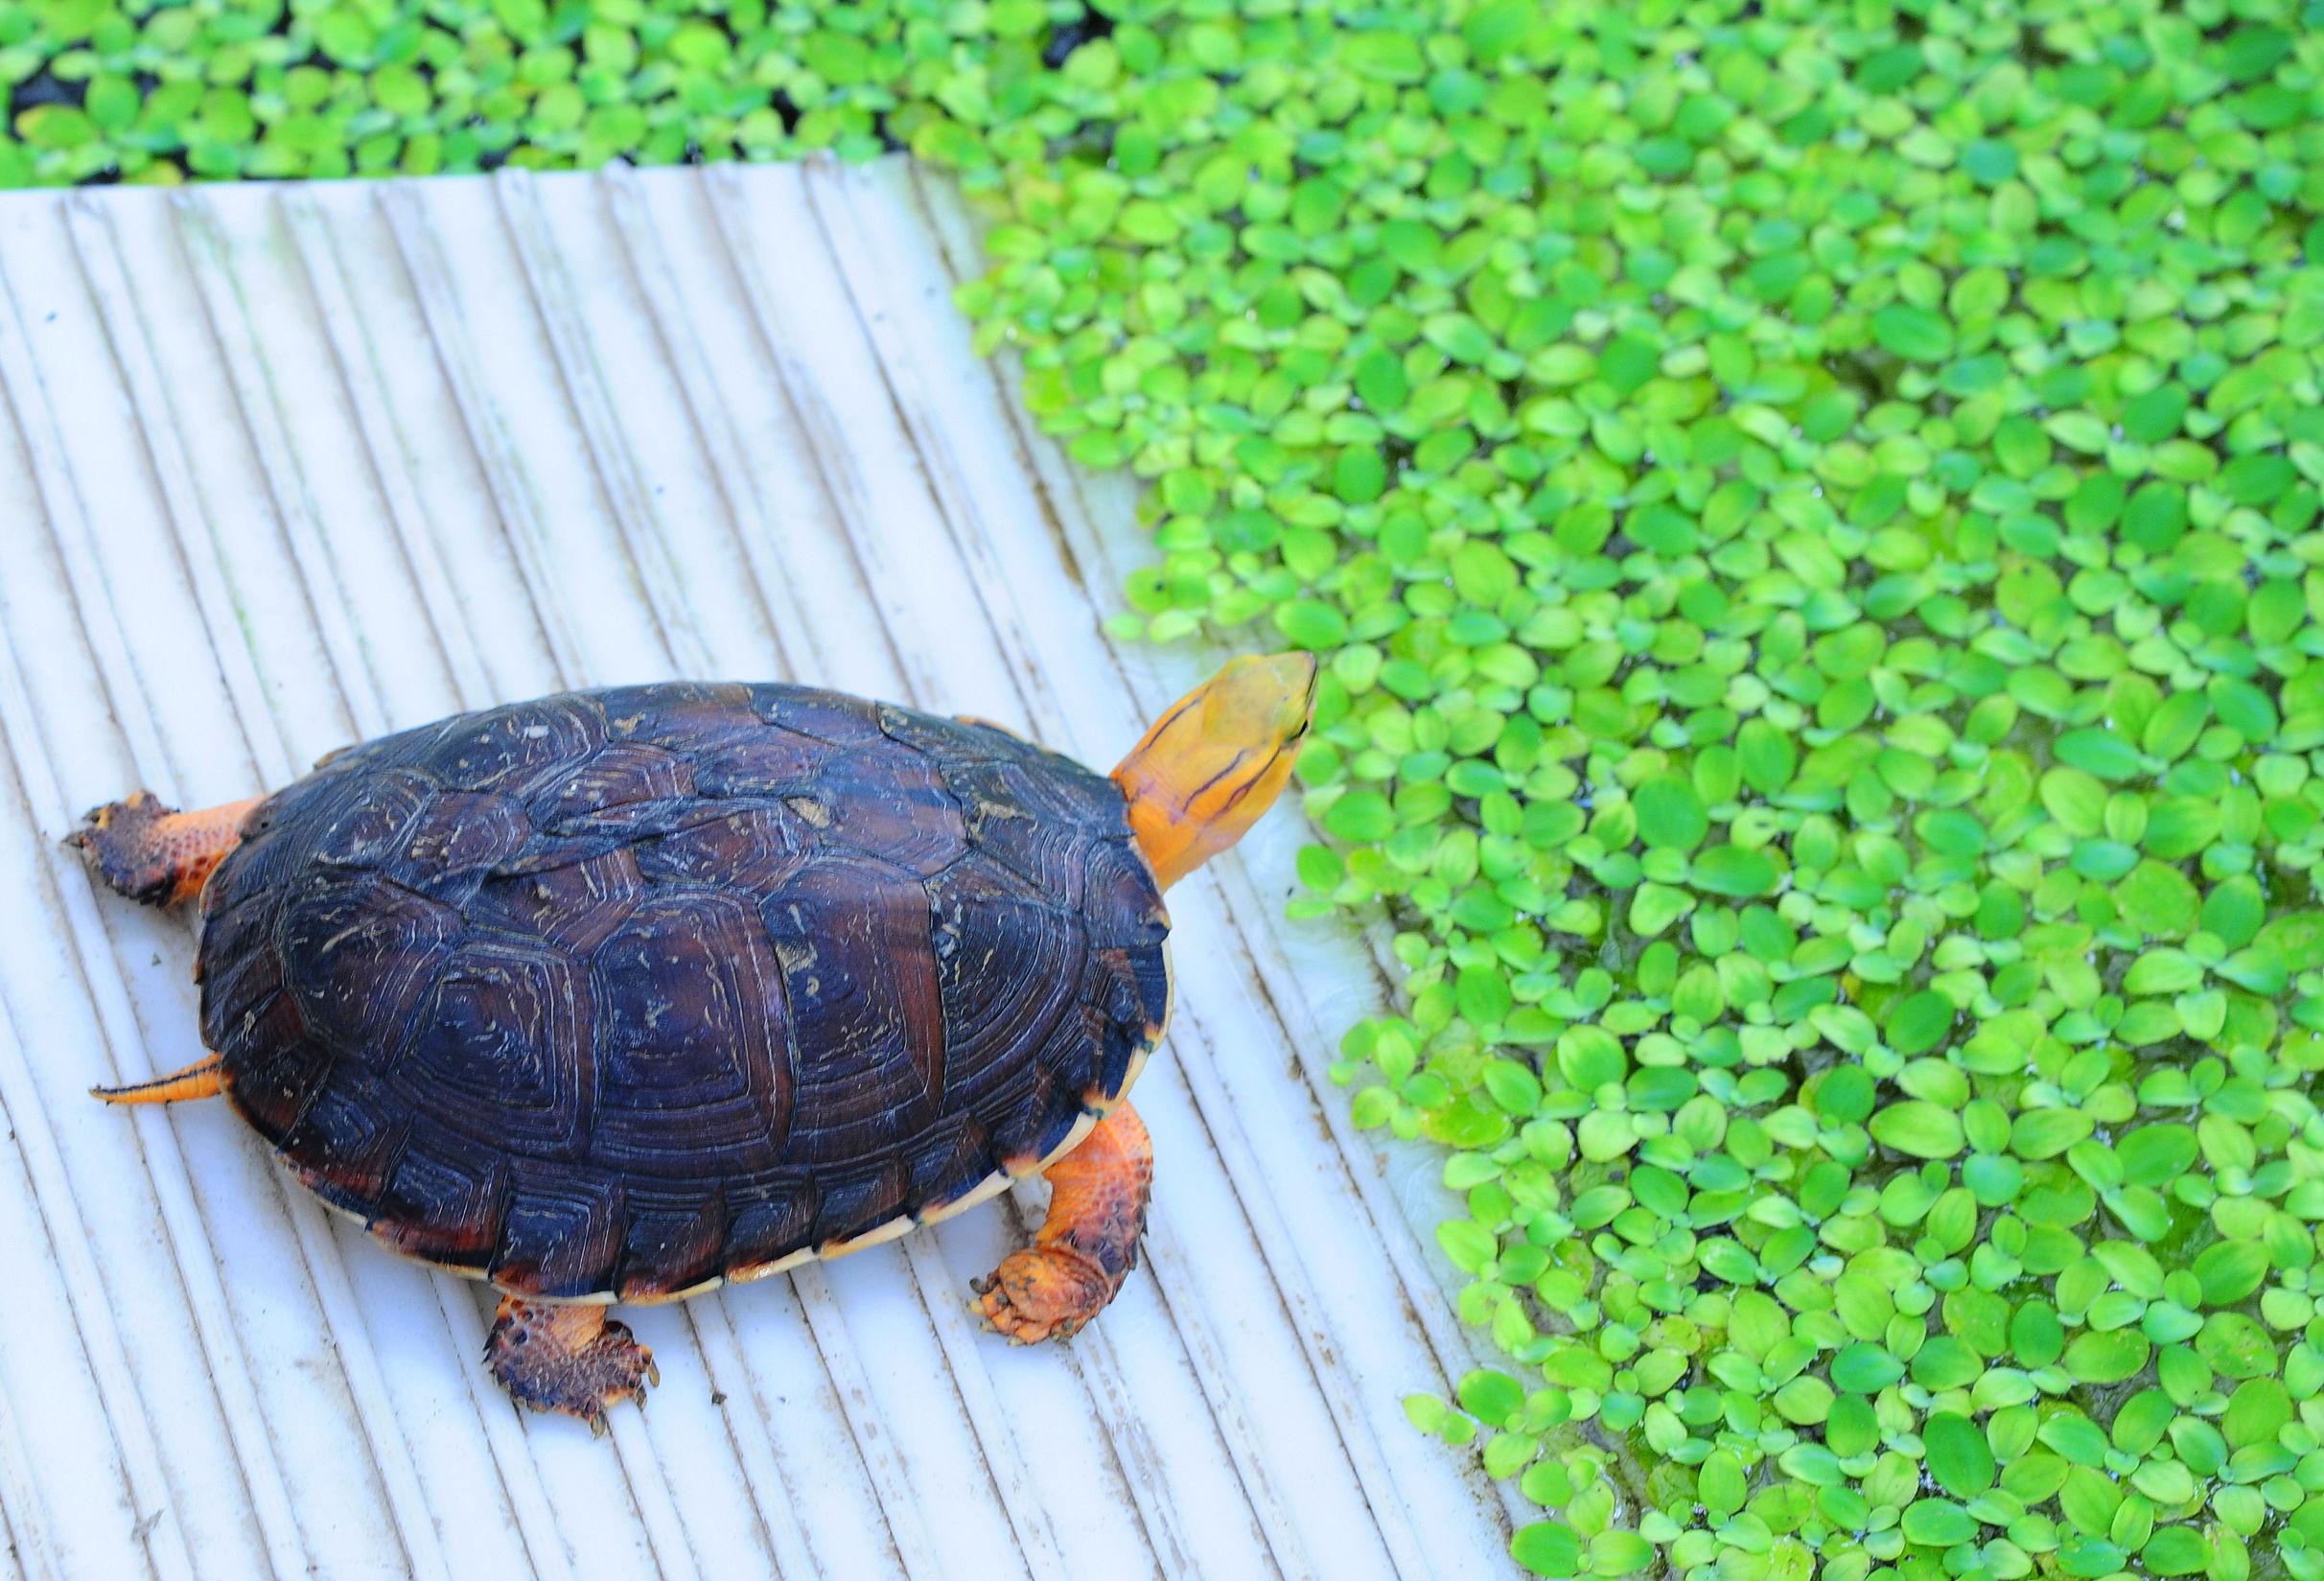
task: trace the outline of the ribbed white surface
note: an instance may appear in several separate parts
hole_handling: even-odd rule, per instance
[[[973,263],[973,229],[954,198],[900,165],[809,165],[752,170],[0,197],[0,1577],[872,1577],[1463,1578],[1504,1572],[1509,1509],[1405,1425],[1399,1402],[1470,1364],[1433,1277],[1427,1158],[1382,1160],[1319,1074],[1344,1027],[1382,992],[1361,941],[1280,920],[1297,824],[1289,813],[1171,895],[1180,989],[1172,1034],[1136,1091],[1159,1151],[1148,1260],[1103,1320],[1070,1344],[1012,1350],[969,1317],[965,1287],[1038,1221],[1041,1188],[841,1263],[627,1317],[658,1355],[663,1384],[602,1444],[573,1423],[518,1417],[479,1364],[487,1293],[391,1257],[290,1186],[223,1105],[109,1113],[83,1093],[198,1058],[190,924],[98,895],[58,840],[82,809],[139,784],[193,806],[276,786],[332,747],[460,709],[571,686],[681,675],[800,679],[1003,723],[1104,767],[1205,666],[1194,657],[1113,648],[1101,626],[1143,546],[1125,482],[1079,475],[1021,421],[1005,375],[972,357],[948,292]]]

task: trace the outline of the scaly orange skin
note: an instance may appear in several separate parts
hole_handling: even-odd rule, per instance
[[[223,1090],[221,1057],[213,1054],[169,1074],[143,1082],[118,1087],[92,1087],[90,1093],[107,1104],[169,1104],[211,1098]]]
[[[1032,1246],[1009,1255],[990,1277],[974,1284],[986,1322],[1014,1342],[1031,1343],[1073,1335],[1108,1304],[1134,1267],[1151,1189],[1153,1163],[1151,1142],[1141,1119],[1126,1101],[1113,1108],[1074,1151],[1043,1173],[1053,1194],[1045,1221]]]
[[[1235,843],[1287,786],[1313,709],[1318,669],[1311,655],[1232,660],[1218,675],[1177,702],[1155,722],[1111,776],[1127,797],[1131,826],[1159,884],[1165,889]]]
[[[609,1407],[633,1398],[642,1407],[646,1387],[660,1380],[650,1350],[635,1341],[625,1324],[610,1320],[604,1304],[536,1302],[505,1294],[500,1300],[485,1351],[485,1361],[515,1401],[533,1409],[570,1415],[588,1422],[595,1434],[608,1431],[604,1413]]]
[[[91,811],[67,844],[92,853],[106,884],[121,894],[144,903],[167,906],[184,903],[198,896],[214,869],[240,841],[244,823],[263,798],[253,798],[194,812],[182,812],[163,805],[148,792],[140,791],[124,800]]]

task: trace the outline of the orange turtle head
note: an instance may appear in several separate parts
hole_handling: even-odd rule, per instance
[[[1247,656],[1230,661],[1219,673],[1167,709],[1112,774],[1128,799],[1131,825],[1159,883],[1165,888],[1238,840],[1281,794],[1312,718],[1318,669],[1312,654],[1292,653],[1268,657]]]

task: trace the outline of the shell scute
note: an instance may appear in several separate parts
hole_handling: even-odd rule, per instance
[[[677,796],[609,805],[565,818],[541,831],[546,835],[570,844],[567,849],[577,854],[673,834],[724,816],[729,804],[693,796]],[[503,871],[518,871],[523,867],[539,865],[533,854],[545,845],[537,839],[528,847],[524,857],[503,864]]]
[[[224,1044],[250,1051],[237,1070],[233,1088],[235,1103],[261,1133],[279,1146],[321,1090],[336,1058],[330,1050],[308,1035],[303,1016],[289,992],[278,992],[243,1010],[228,1025],[229,1036],[207,1035],[214,1047]]]
[[[757,688],[755,702],[762,716],[789,732],[835,746],[860,745],[883,739],[876,705],[841,694],[802,687],[764,686]]]
[[[625,920],[635,901],[649,892],[648,878],[642,870],[641,847],[619,846],[568,862],[517,872],[499,870],[479,886],[470,911],[481,924],[540,939],[574,956],[586,956]]]
[[[598,1157],[644,1175],[677,1171],[708,1178],[761,1174],[780,1163],[791,1122],[795,1086],[776,954],[753,909],[730,893],[693,891],[658,895],[639,906],[597,949],[591,965],[603,1021],[597,1047],[595,1139]]]
[[[1011,1068],[1024,1040],[1040,1040],[1076,1001],[1083,930],[1078,913],[1063,910],[1028,881],[978,852],[927,882],[934,914],[933,937],[945,1052],[945,1099],[948,1105],[974,1106]]]
[[[613,742],[639,743],[677,750],[689,756],[729,740],[747,737],[758,728],[758,712],[751,687],[739,683],[675,682],[647,684],[610,688],[592,694],[603,717],[606,738]]]
[[[906,1216],[910,1178],[900,1160],[891,1160],[872,1167],[837,1171],[824,1183],[813,1233],[814,1244],[827,1253]]]
[[[1011,809],[1006,816],[984,810],[973,811],[970,820],[972,847],[978,856],[1008,869],[1030,887],[1052,899],[1060,909],[1077,915],[1083,910],[1086,895],[1085,857],[1092,844],[1081,831],[1032,818]]]
[[[1150,953],[1156,952],[1169,931],[1169,922],[1148,865],[1127,841],[1107,840],[1080,848],[1084,885],[1082,909],[1090,918],[1093,944]]]
[[[941,1210],[977,1186],[992,1173],[994,1166],[990,1139],[984,1127],[972,1114],[959,1113],[907,1147],[904,1161],[908,1178],[905,1203],[916,1216]]]
[[[281,1147],[308,1187],[335,1206],[368,1220],[397,1169],[414,1123],[411,1111],[379,1076],[348,1061],[336,1062],[281,1140]]]
[[[722,1273],[728,1217],[722,1195],[714,1187],[673,1197],[661,1197],[638,1189],[630,1193],[616,1293],[621,1300],[651,1301],[704,1284]]]
[[[848,851],[826,851],[761,905],[760,914],[778,955],[798,1060],[791,1138],[794,1158],[808,1163],[842,1163],[874,1153],[893,1133],[912,1134],[937,1118],[944,1053],[941,1004],[930,941],[930,905],[927,891],[917,879],[886,864]]]
[[[414,732],[358,749],[324,772],[347,775],[377,748],[407,750],[412,765],[447,789],[471,792],[499,791],[523,796],[543,779],[564,772],[605,739],[604,713],[587,694],[568,694],[529,704],[484,710],[445,721],[425,742],[409,742]]]
[[[665,801],[691,796],[696,788],[689,763],[662,747],[616,742],[597,750],[568,772],[547,778],[524,802],[534,824],[555,830],[570,820],[584,819],[606,808],[639,802]]]
[[[626,1211],[624,1187],[590,1172],[528,1163],[518,1168],[490,1272],[496,1283],[540,1296],[575,1298],[601,1294],[609,1290],[623,1244]]]
[[[587,1150],[595,1104],[596,1009],[585,974],[561,953],[499,939],[466,942],[453,951],[436,979],[432,1003],[390,1072],[410,1104],[427,1106],[439,1124],[475,1143],[514,1147],[534,1157],[578,1159]]]
[[[849,751],[829,762],[817,781],[818,798],[829,810],[821,836],[825,843],[852,848],[925,876],[936,873],[959,860],[967,851],[967,831],[959,806],[935,766],[920,754],[885,742]]]
[[[860,1247],[986,1195],[1077,1140],[1128,1081],[1167,1005],[1163,912],[1111,782],[1001,732],[797,686],[632,686],[493,709],[358,746],[263,804],[205,892],[201,966],[205,1038],[223,1057],[227,1093],[304,1181],[395,1247],[539,1296],[659,1298]]]
[[[464,901],[494,869],[521,853],[531,840],[532,826],[517,800],[492,792],[447,792],[430,799],[405,829],[393,868],[401,883],[429,895]]]
[[[263,903],[246,903],[206,918],[202,925],[205,948],[197,961],[197,981],[203,984],[205,998],[215,1004],[220,1020],[231,1026],[247,1011],[283,988],[283,962],[271,945],[271,934],[280,917],[277,909]]]
[[[1090,952],[1083,992],[1083,1005],[1100,1009],[1085,1012],[1096,1038],[1096,1066],[1090,1090],[1100,1101],[1110,1101],[1124,1090],[1136,1061],[1158,1041],[1169,1008],[1168,972],[1156,954],[1115,947],[1096,947]]]
[[[201,914],[205,919],[239,909],[253,899],[270,908],[278,904],[285,887],[311,875],[318,864],[313,855],[309,831],[325,826],[354,792],[343,784],[317,790],[303,780],[266,802],[245,822],[242,841],[215,872],[201,894]]]
[[[776,892],[811,859],[814,830],[796,812],[777,802],[732,805],[721,815],[630,847],[642,876],[655,884],[719,887],[747,892]]]
[[[457,1268],[477,1269],[487,1267],[500,1240],[510,1173],[505,1162],[482,1158],[468,1147],[416,1139],[407,1149],[371,1213],[374,1232],[399,1252]]]
[[[399,768],[369,777],[338,812],[314,848],[314,860],[326,865],[360,869],[377,868],[407,849],[411,826],[438,794],[437,787],[418,771]]]
[[[883,733],[891,740],[944,766],[998,762],[1021,756],[1026,749],[1022,740],[996,727],[961,720],[937,718],[883,704],[874,706],[877,721]]]
[[[774,1176],[740,1187],[729,1185],[727,1194],[729,1219],[723,1261],[731,1278],[744,1280],[761,1275],[778,1262],[813,1244],[821,1196],[817,1183],[802,1172],[785,1176]]]
[[[1123,793],[1110,782],[1074,765],[1071,775],[1058,772],[1054,766],[1071,761],[1028,746],[1027,756],[947,765],[943,775],[972,823],[995,817],[1029,817],[1104,838],[1123,828]]]
[[[346,880],[327,879],[292,900],[282,913],[280,949],[284,976],[312,1034],[356,1062],[383,1061],[402,1042],[447,957],[466,929],[454,908],[375,874]]]
[[[695,761],[695,784],[702,794],[718,797],[779,796],[806,791],[834,750],[830,744],[768,724],[756,733],[706,752]]]
[[[1024,1066],[995,1098],[979,1106],[996,1160],[1011,1174],[1026,1174],[1056,1154],[1088,1114],[1080,1091],[1085,1083],[1056,1074],[1044,1064],[1036,1062]]]

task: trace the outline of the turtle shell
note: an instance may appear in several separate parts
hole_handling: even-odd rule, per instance
[[[795,686],[667,684],[568,694],[464,715],[344,751],[261,805],[205,890],[199,963],[203,1031],[233,1103],[312,1189],[401,1250],[539,1297],[661,1299],[885,1237],[979,1199],[1069,1149],[1126,1090],[1168,1015],[1167,915],[1112,781],[999,731]]]

